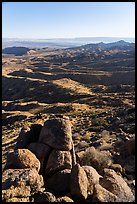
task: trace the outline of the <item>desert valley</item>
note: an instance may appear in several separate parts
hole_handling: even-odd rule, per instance
[[[130,43],[122,40],[117,42],[107,43],[86,44],[81,46],[69,47],[44,47],[36,48],[14,47],[4,48],[2,56],[2,167],[5,168],[8,153],[16,147],[18,137],[22,128],[30,127],[35,124],[39,124],[43,126],[46,120],[51,116],[64,117],[68,117],[71,123],[72,137],[76,159],[79,165],[84,166],[92,166],[101,176],[105,175],[103,169],[113,169],[125,182],[129,187],[132,192],[129,197],[125,194],[125,199],[130,202],[135,200],[130,198],[131,194],[135,195],[135,43]],[[102,180],[102,186],[111,193],[109,198],[98,195],[98,191],[106,193],[106,192],[96,187],[95,191],[93,190],[85,197],[81,197],[87,202],[101,202],[111,200],[113,203],[118,197],[113,190],[107,188],[106,182]],[[62,196],[66,195],[75,201],[79,201],[79,198],[69,192],[60,195]],[[59,197],[57,193],[52,189],[52,193]]]

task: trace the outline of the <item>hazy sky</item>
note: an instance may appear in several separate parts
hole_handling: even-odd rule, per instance
[[[2,4],[2,37],[21,38],[51,38],[92,37],[135,37],[135,2],[6,2]]]

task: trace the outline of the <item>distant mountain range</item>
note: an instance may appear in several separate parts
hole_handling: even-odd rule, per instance
[[[122,40],[128,42],[135,42],[135,38],[129,38],[107,37],[80,37],[78,38],[63,38],[45,39],[28,39],[10,38],[3,38],[2,41],[2,48],[11,47],[15,47],[13,46],[20,47],[36,48],[49,47],[72,47],[84,45],[86,44],[97,43],[103,42],[104,43],[112,43],[117,41],[121,41]]]
[[[123,40],[121,40],[116,42],[110,43],[102,43],[104,42],[96,43],[92,43],[80,46],[79,47],[69,48],[67,49],[78,49],[93,48],[91,49],[96,48],[94,49],[99,48],[106,48],[104,49],[108,48],[112,48],[121,47],[121,48],[126,47],[130,47],[134,48],[135,47],[135,43],[130,42],[126,42]]]
[[[105,43],[101,42],[99,43],[95,43],[87,44],[79,46],[75,46],[67,48],[65,49],[78,50],[84,50],[82,49],[88,50],[86,49],[91,50],[92,48],[92,51],[97,49],[99,48],[104,49],[115,48],[119,48],[123,49],[124,48],[129,48],[127,49],[131,48],[133,50],[135,47],[135,43],[124,42],[126,41],[123,40],[121,40],[116,42],[110,43]],[[35,48],[22,47],[18,47],[14,46],[15,47],[7,47],[2,50],[2,53],[5,54],[13,54],[17,56],[21,56],[22,55],[27,54],[28,51],[32,49],[35,50],[40,49],[41,51],[44,50],[44,46],[42,50],[42,48],[37,48],[33,49]]]

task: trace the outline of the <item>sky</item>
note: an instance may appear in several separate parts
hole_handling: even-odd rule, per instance
[[[2,38],[27,38],[38,39],[61,38],[89,37],[135,37],[135,2],[2,2]]]

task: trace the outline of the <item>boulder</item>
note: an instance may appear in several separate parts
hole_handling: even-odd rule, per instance
[[[41,165],[40,171],[41,173],[43,172],[43,168],[46,164],[49,156],[52,149],[52,148],[45,144],[39,143],[31,143],[28,147],[29,150],[34,154],[35,154],[39,161],[40,161]]]
[[[99,184],[95,184],[94,188],[93,199],[92,197],[92,202],[118,202],[118,197],[104,188]]]
[[[13,151],[8,154],[6,164],[4,169],[18,169],[31,168],[35,168],[39,173],[40,167],[40,163],[36,156],[30,151],[27,149],[18,149]]]
[[[35,195],[34,196],[34,202],[55,202],[56,201],[56,197],[50,192],[40,192]]]
[[[71,150],[72,148],[72,139],[71,124],[69,119],[68,118],[64,118],[56,117],[58,118],[53,118],[49,119],[45,122],[43,127],[40,133],[39,142],[42,143],[46,144],[50,146],[55,149],[64,150]]]
[[[64,197],[60,197],[56,199],[56,202],[74,202],[72,199],[67,196],[62,196]]]
[[[88,185],[88,181],[86,173],[82,167],[78,164],[76,164],[72,169],[71,173],[70,188],[71,195],[78,200],[83,201],[87,198],[88,194],[87,195]]]
[[[135,199],[133,194],[131,190],[123,178],[117,174],[114,170],[110,169],[106,169],[105,167],[104,171],[104,175],[102,179],[100,179],[100,184],[109,191],[118,197],[119,197],[120,201],[123,202],[133,202],[134,200]]]
[[[47,178],[48,177],[45,177],[45,181],[47,188],[53,191],[54,191],[55,194],[65,195],[65,194],[70,192],[70,181],[71,171],[70,169],[67,169],[59,171],[58,172],[51,176]]]
[[[102,176],[98,174],[98,172],[91,166],[82,166],[86,173],[89,183],[88,192],[90,195],[93,194],[94,185],[98,183],[99,183],[99,179],[103,177]]]
[[[62,151],[54,149],[54,151],[53,149],[48,159],[45,171],[46,174],[49,174],[54,173],[60,170],[67,169],[71,169],[72,167],[72,160],[71,153],[68,151]]]
[[[45,185],[44,184],[43,177],[37,173],[36,169],[8,169],[4,171],[2,177],[2,185],[3,195],[3,199],[7,199],[13,197],[27,197],[36,193],[40,191],[41,187]]]
[[[35,142],[37,142],[39,137],[40,132],[42,128],[42,125],[38,124],[34,124],[30,127],[24,127],[22,128],[18,138],[17,139],[16,146],[15,144],[15,149],[21,149],[28,148],[29,144]]]

